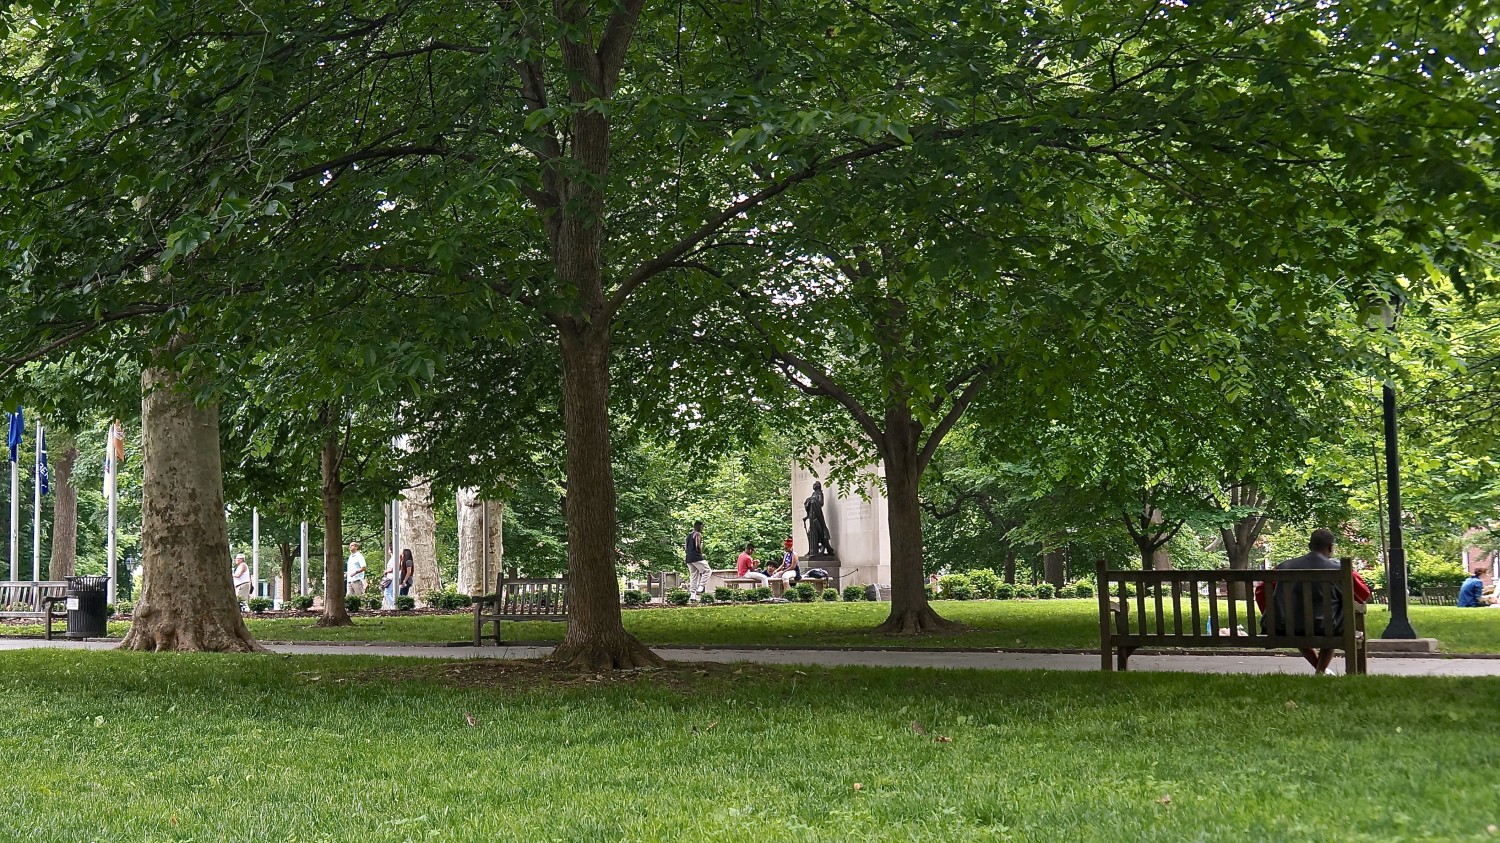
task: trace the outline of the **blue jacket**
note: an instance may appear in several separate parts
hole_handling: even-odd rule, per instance
[[[1457,607],[1482,607],[1483,582],[1477,577],[1471,576],[1463,583],[1457,601]]]

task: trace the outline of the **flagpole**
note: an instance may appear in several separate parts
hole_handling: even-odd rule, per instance
[[[43,426],[38,420],[36,437],[35,472],[35,483],[33,531],[33,562],[32,577],[33,581],[40,581],[41,520],[42,476],[42,455],[44,451],[44,431]]]
[[[118,459],[114,452],[114,429],[112,425],[107,446],[107,472],[106,477],[108,488],[107,541],[107,601],[115,604],[117,595],[117,485]]]
[[[300,555],[301,559],[300,572],[300,582],[299,595],[305,596],[308,592],[307,582],[308,572],[308,522],[302,520],[300,530]]]
[[[260,530],[258,508],[252,506],[252,598],[260,598],[259,559]]]

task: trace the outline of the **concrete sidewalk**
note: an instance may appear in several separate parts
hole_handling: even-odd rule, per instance
[[[814,650],[658,648],[654,651],[670,662],[742,662],[789,665],[952,668],[962,669],[1099,671],[1100,661],[1097,655],[1058,653],[944,652],[848,650]],[[553,648],[546,646],[457,647],[440,645],[348,644],[267,644],[272,652],[289,655],[360,655],[452,659],[481,658],[526,659],[546,656]],[[1311,674],[1306,661],[1294,655],[1216,656],[1186,655],[1137,655],[1131,658],[1131,671],[1187,672],[1221,674]],[[1420,676],[1500,676],[1500,658],[1381,658],[1371,655],[1368,672],[1373,675]],[[34,639],[0,639],[0,651],[42,648],[104,650],[117,646],[112,642],[45,641]]]

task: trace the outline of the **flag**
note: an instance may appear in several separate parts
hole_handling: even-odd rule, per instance
[[[105,459],[105,471],[117,473],[124,462],[125,456],[125,439],[121,423],[117,420],[112,423],[109,431]]]
[[[18,458],[17,453],[24,431],[24,421],[22,413],[22,409],[19,405],[15,413],[10,414],[8,440],[10,462],[16,462]]]
[[[50,493],[50,483],[45,436],[39,427],[38,434],[38,447],[39,451],[38,464],[38,479],[41,495],[45,496]]]

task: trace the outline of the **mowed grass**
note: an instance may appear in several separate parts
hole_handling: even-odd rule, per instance
[[[0,701],[10,722],[0,737],[8,784],[0,790],[0,839],[36,841],[516,841],[1213,840],[1485,839],[1500,792],[1494,778],[1500,747],[1480,737],[1479,720],[1500,691],[1494,679],[1253,677],[689,666],[603,678],[560,674],[521,664],[428,662],[360,657],[199,656],[26,650],[0,660]]]
[[[741,605],[625,610],[625,626],[648,644],[680,646],[769,646],[1089,649],[1098,647],[1097,603],[1091,600],[939,601],[934,604],[940,613],[967,626],[959,633],[916,637],[879,635],[870,632],[890,611],[887,603],[836,603]],[[248,626],[259,639],[270,641],[325,641],[427,643],[464,641],[472,639],[471,615],[426,615],[356,614],[354,627],[318,629],[310,618],[248,618]],[[1500,610],[1412,606],[1409,613],[1419,634],[1438,638],[1444,653],[1500,653]],[[566,626],[560,623],[506,623],[504,632],[508,641],[549,642],[561,640]],[[1367,619],[1369,634],[1379,636],[1389,620],[1385,606],[1371,606]],[[0,634],[41,634],[39,625],[2,625]],[[112,620],[108,628],[111,636],[124,636],[129,624]]]

